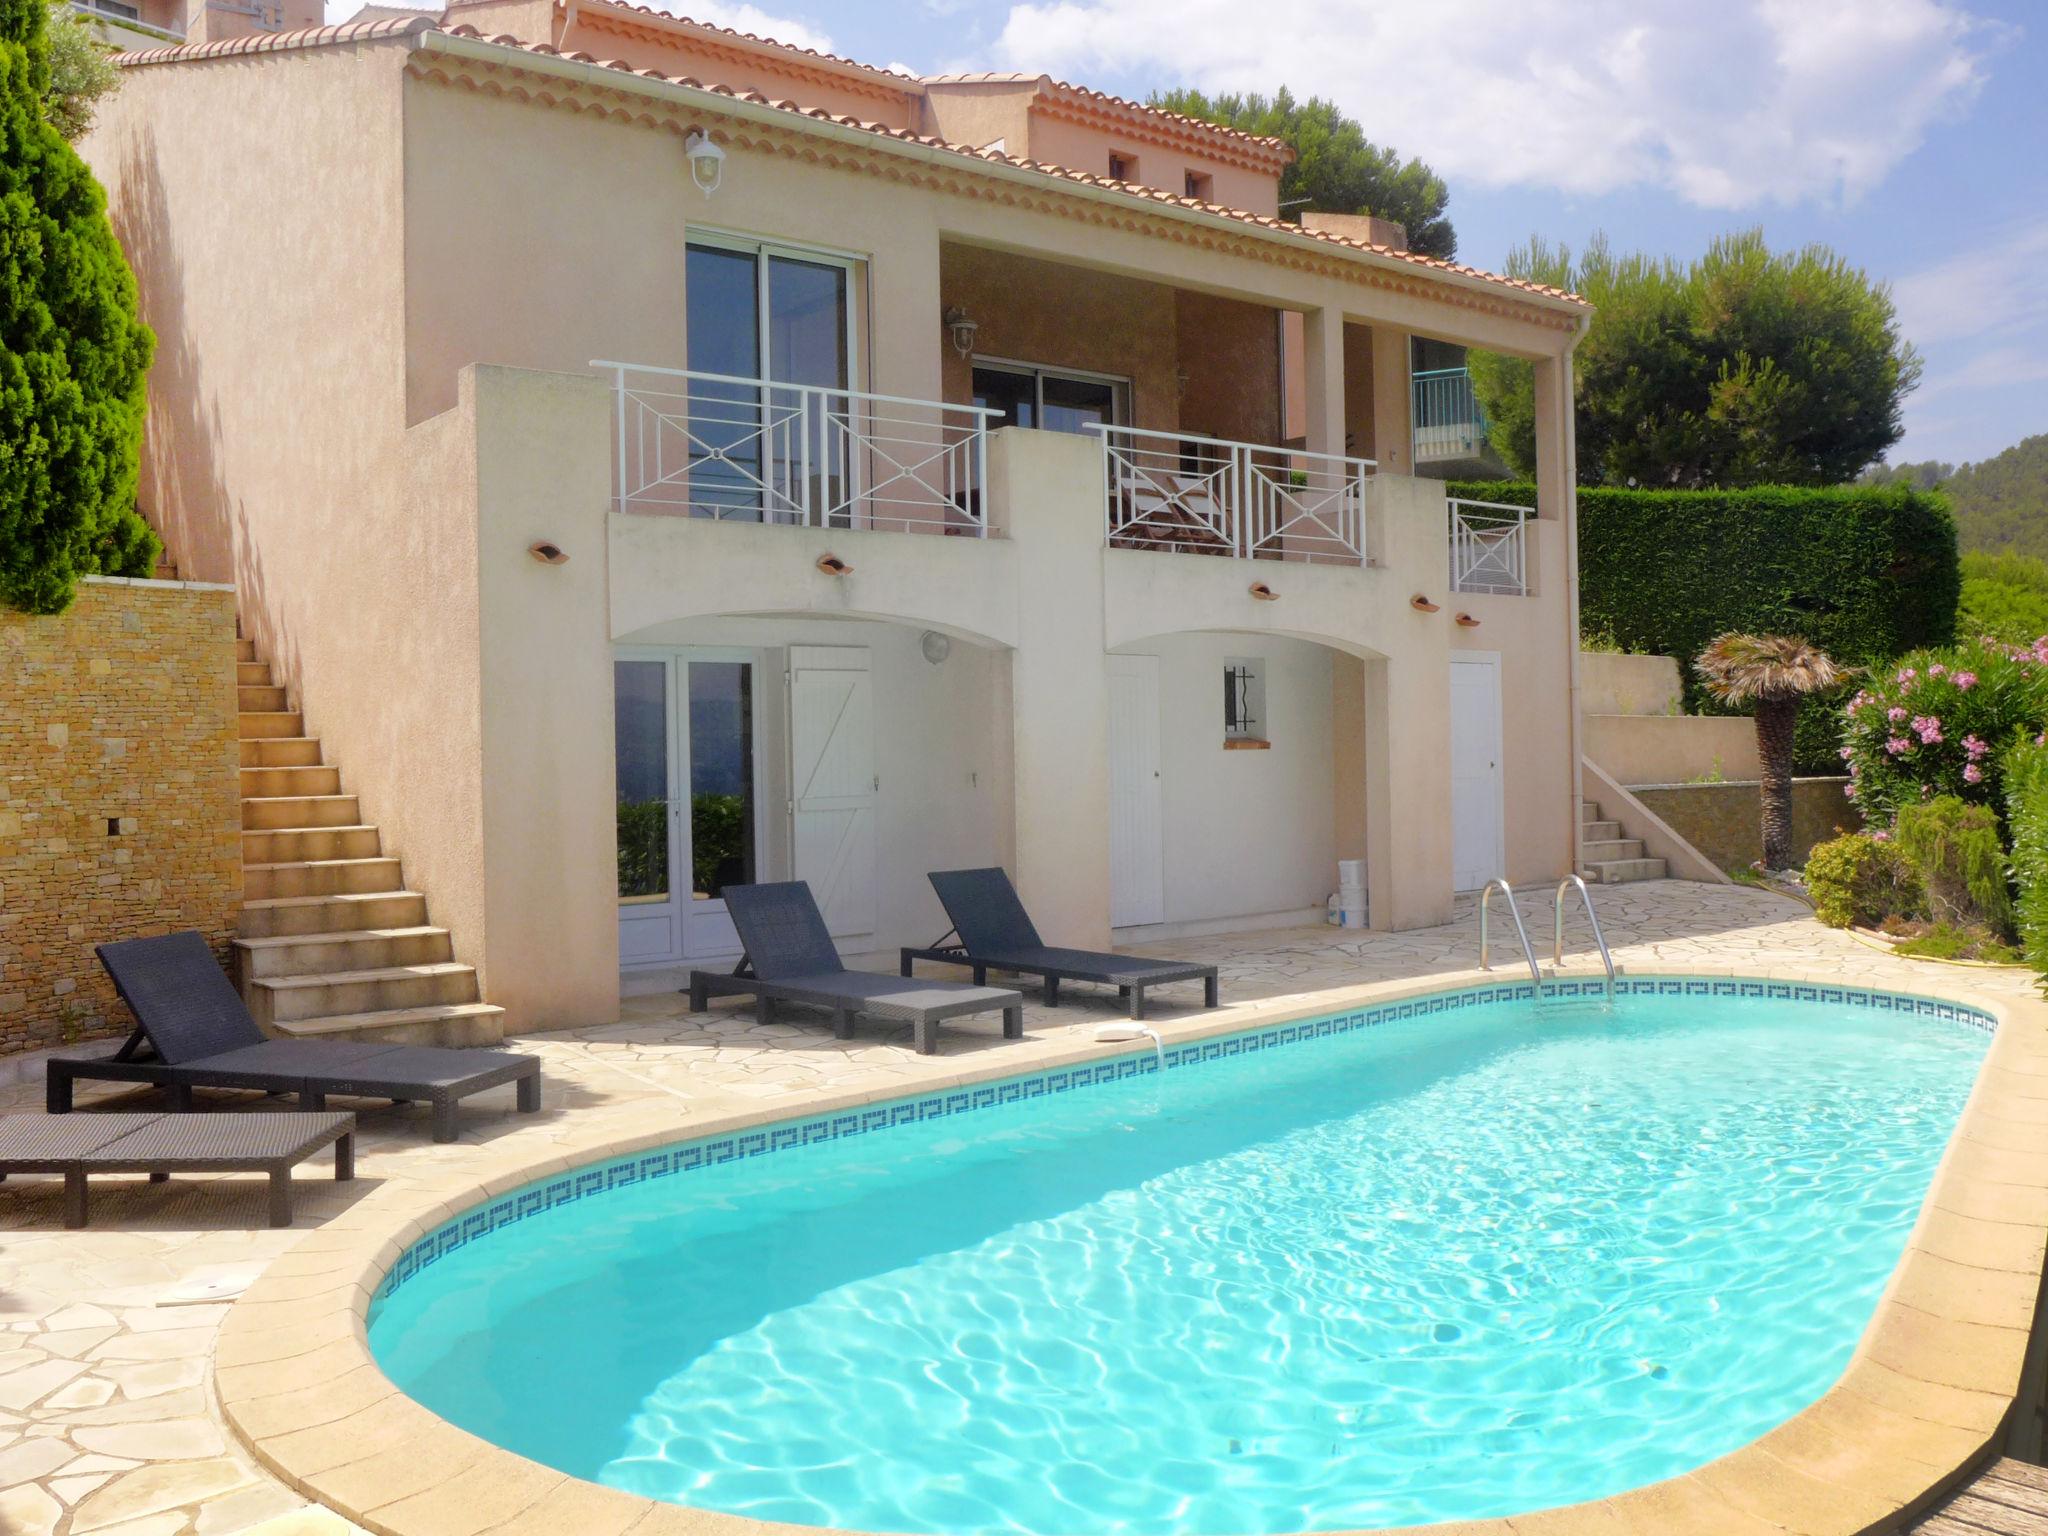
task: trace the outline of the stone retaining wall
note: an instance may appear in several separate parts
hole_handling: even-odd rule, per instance
[[[1762,857],[1760,787],[1756,781],[1631,786],[1631,792],[1711,861],[1723,869],[1746,868]],[[1851,831],[1861,826],[1861,816],[1843,794],[1846,778],[1796,778],[1793,795],[1795,860],[1802,865],[1812,846],[1833,836],[1837,827]]]
[[[196,927],[225,955],[242,899],[234,590],[226,586],[91,578],[64,615],[34,616],[0,608],[0,1056],[127,1030],[129,1017],[94,959],[93,944],[111,939]]]

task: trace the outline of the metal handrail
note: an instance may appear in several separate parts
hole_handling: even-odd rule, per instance
[[[1609,1003],[1613,1000],[1616,982],[1616,969],[1600,926],[1589,889],[1581,876],[1572,873],[1559,882],[1554,897],[1554,967],[1561,967],[1563,950],[1564,896],[1568,887],[1576,887],[1582,899],[1606,973],[1606,993]]]
[[[1518,934],[1531,975],[1540,997],[1542,982],[1539,966],[1518,909],[1511,886],[1503,877],[1496,877],[1483,889],[1480,906],[1480,969],[1491,970],[1489,947],[1489,902],[1495,887],[1505,893],[1509,911]]]

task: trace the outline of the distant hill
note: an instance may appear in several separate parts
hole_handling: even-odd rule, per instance
[[[1936,462],[1878,466],[1863,478],[1877,481],[1904,480],[1922,487],[1937,485],[1951,498],[1963,551],[2012,552],[2048,560],[2048,433],[2030,437],[1997,455],[1978,463],[1953,466]]]

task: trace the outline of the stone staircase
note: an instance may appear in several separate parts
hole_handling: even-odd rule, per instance
[[[1639,839],[1627,837],[1621,821],[1602,819],[1600,803],[1582,799],[1581,863],[1580,874],[1591,884],[1614,884],[1667,878],[1668,871],[1665,859],[1646,856],[1644,843]]]
[[[429,925],[425,896],[405,888],[399,859],[384,855],[378,827],[363,824],[356,798],[343,792],[339,769],[323,762],[320,741],[303,734],[303,722],[248,639],[238,641],[244,903],[234,948],[238,988],[259,1025],[275,1036],[361,1039],[403,1044],[482,1045],[502,1042],[502,1009],[482,1001],[475,969],[454,960],[449,930]]]

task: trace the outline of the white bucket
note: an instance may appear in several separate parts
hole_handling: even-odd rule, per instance
[[[1362,903],[1357,905],[1345,904],[1340,909],[1340,926],[1347,929],[1363,929],[1367,927],[1366,911]]]
[[[1338,861],[1339,887],[1344,890],[1363,890],[1365,881],[1364,861],[1355,859]]]

